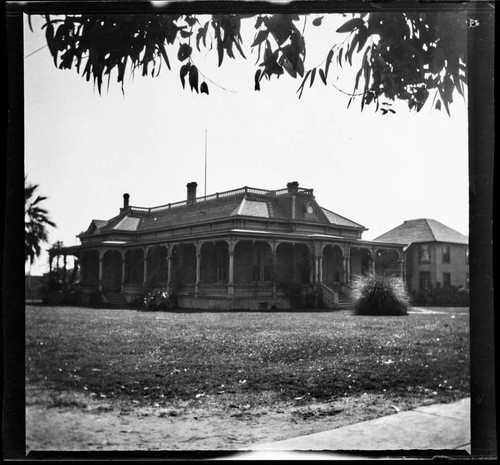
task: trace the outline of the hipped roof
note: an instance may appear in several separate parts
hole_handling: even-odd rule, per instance
[[[287,220],[292,220],[291,211],[291,197],[284,195],[272,195],[249,193],[242,190],[237,190],[229,192],[242,192],[229,195],[221,195],[217,198],[211,195],[209,200],[199,199],[192,203],[185,202],[159,207],[147,208],[133,207],[122,209],[119,215],[107,221],[94,220],[84,235],[89,235],[103,233],[109,231],[130,231],[143,232],[155,229],[175,227],[203,222],[241,217],[254,217],[266,219]],[[365,227],[318,205],[313,195],[305,189],[295,197],[295,207],[300,217],[295,220],[365,230]],[[315,213],[306,217],[299,212],[305,212],[307,204],[313,204]]]
[[[432,219],[422,218],[424,219],[417,219],[404,221],[404,223],[374,239],[374,241],[389,242],[407,245],[411,243],[438,242],[464,244],[468,244],[468,237],[437,221]]]

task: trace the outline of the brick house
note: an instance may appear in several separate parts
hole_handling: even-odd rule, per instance
[[[85,232],[78,235],[82,245],[64,248],[64,254],[77,256],[80,268],[80,289],[85,294],[100,292],[109,300],[118,295],[129,302],[139,297],[154,283],[170,293],[176,293],[181,308],[220,309],[285,309],[291,306],[286,292],[292,287],[302,295],[321,294],[325,306],[334,308],[353,275],[376,270],[398,275],[403,275],[403,246],[398,243],[365,241],[361,237],[365,227],[319,205],[311,189],[300,188],[297,182],[288,183],[286,188],[273,191],[246,187],[201,197],[196,196],[197,183],[187,183],[187,200],[155,207],[138,207],[129,205],[129,195],[125,194],[118,215],[108,220],[93,220]]]
[[[404,245],[405,257],[405,271],[408,290],[415,292],[431,286],[454,286],[465,289],[469,289],[469,256],[468,237],[456,231],[433,219],[415,219],[406,221],[402,224],[375,239],[375,241],[393,243]]]

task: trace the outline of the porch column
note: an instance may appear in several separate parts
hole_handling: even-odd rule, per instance
[[[375,274],[376,269],[375,268],[376,254],[376,250],[374,249],[370,251],[371,253],[371,255],[370,270],[372,274]]]
[[[278,272],[278,261],[277,252],[276,247],[277,249],[277,245],[275,242],[270,244],[271,248],[272,264],[272,298],[276,297],[276,280]]]
[[[322,267],[323,260],[322,251],[321,253],[318,257],[318,282],[321,283],[323,282],[323,265]]]
[[[144,266],[143,285],[145,286],[147,281],[148,273],[148,252],[150,248],[151,247],[144,247],[143,250],[144,256],[143,263],[144,261]]]
[[[201,259],[201,247],[200,243],[196,243],[196,271],[195,292],[195,297],[197,297],[200,280]]]
[[[400,252],[399,255],[399,270],[401,279],[405,280],[404,271],[404,256],[403,252]]]
[[[123,292],[124,288],[125,280],[125,267],[126,269],[125,263],[125,259],[126,251],[124,250],[120,250],[120,252],[122,263],[121,283],[120,287],[120,291]]]
[[[171,291],[171,268],[172,270],[171,263],[173,247],[173,245],[172,245],[168,247],[167,252],[167,293],[169,294]]]
[[[99,254],[99,260],[98,279],[98,290],[102,292],[103,286],[103,259],[105,251],[101,249],[100,248],[98,252]]]
[[[228,242],[229,258],[228,283],[228,298],[232,298],[234,294],[234,251],[236,243],[233,239]]]
[[[351,263],[350,248],[346,248],[345,256],[346,264],[346,271],[345,282],[346,284],[350,283],[351,279]]]
[[[65,289],[66,287],[67,269],[67,257],[66,253],[64,253],[63,258],[63,283]]]

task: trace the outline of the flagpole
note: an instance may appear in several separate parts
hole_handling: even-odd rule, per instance
[[[207,190],[207,130],[205,130],[205,171],[204,188],[204,192],[205,198],[206,200]]]

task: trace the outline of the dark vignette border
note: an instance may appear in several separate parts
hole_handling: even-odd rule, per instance
[[[7,2],[5,20],[7,44],[3,55],[8,64],[7,111],[7,154],[4,159],[5,202],[1,204],[4,215],[2,285],[2,320],[4,379],[2,387],[3,401],[3,457],[8,460],[25,459],[24,350],[24,277],[22,227],[24,168],[23,13],[121,12],[126,13],[225,12],[229,11],[250,12],[351,12],[365,10],[384,10],[417,9],[448,11],[466,10],[470,18],[479,20],[479,27],[469,29],[468,45],[469,87],[469,165],[471,310],[470,315],[471,353],[471,437],[472,457],[497,457],[495,384],[496,376],[494,350],[495,328],[493,298],[493,242],[494,116],[494,40],[495,18],[493,1],[471,0],[460,2],[456,0],[373,1],[347,0],[280,2],[250,1],[212,1],[175,1],[163,7],[153,7],[150,2],[116,1],[63,2],[57,1]],[[198,452],[126,453],[72,453],[49,452],[29,454],[28,460],[95,459],[114,459],[131,460],[138,459],[161,460],[228,458],[235,453]],[[464,456],[458,451],[388,451],[381,453],[363,451],[359,456],[375,458],[387,457],[428,458],[439,456]],[[327,456],[336,457],[330,451]]]

